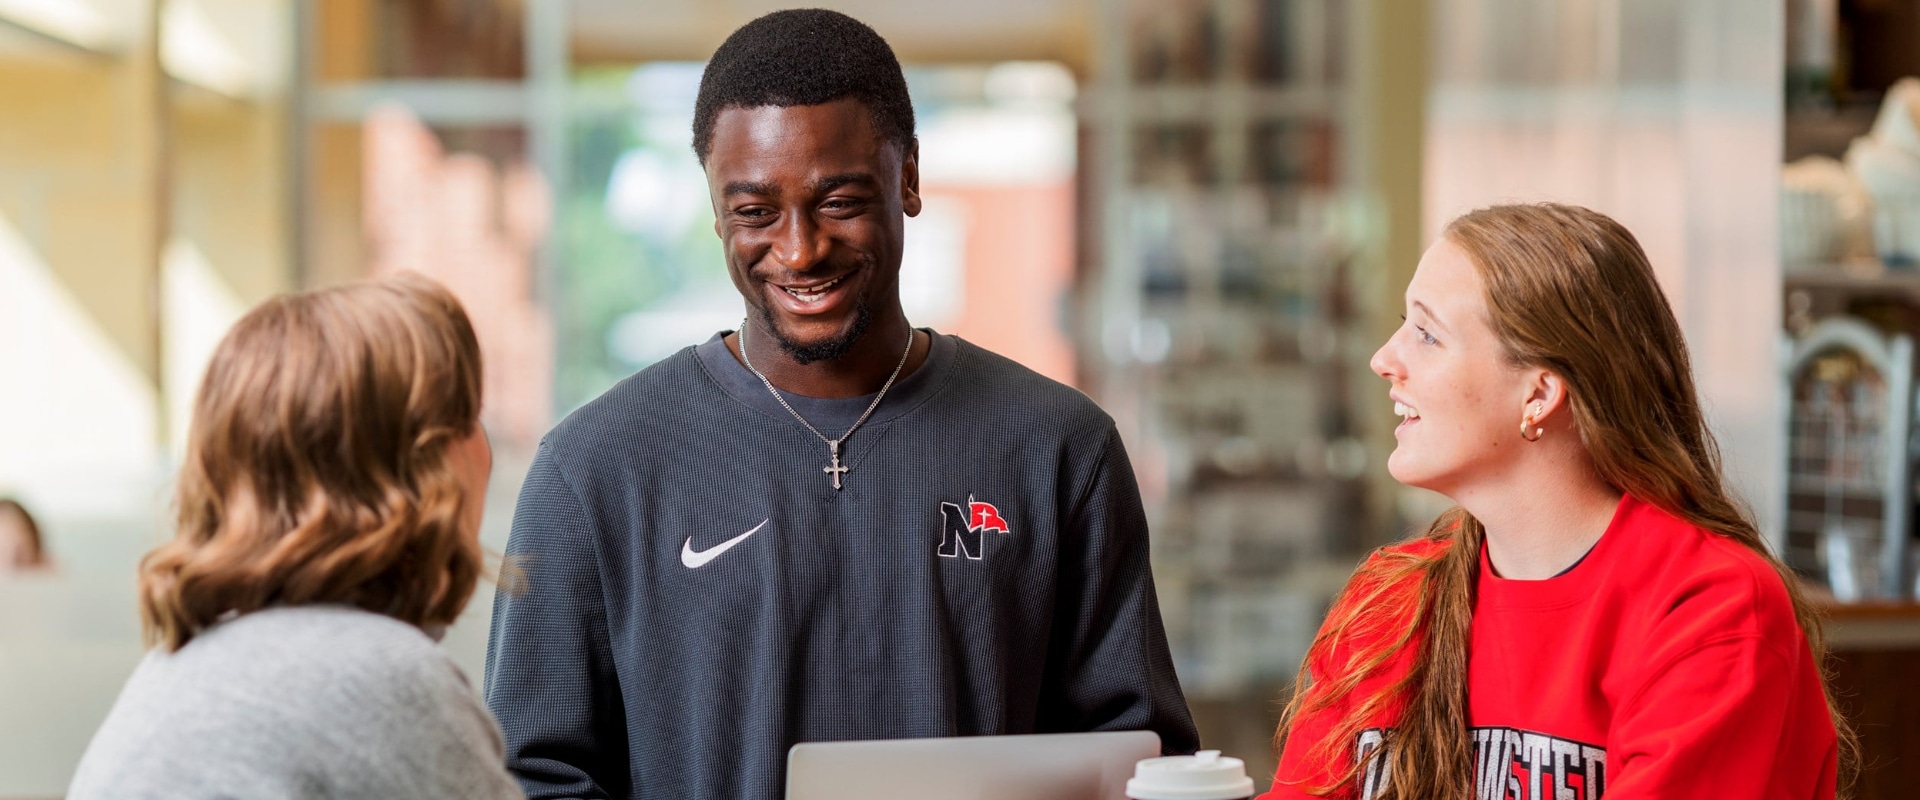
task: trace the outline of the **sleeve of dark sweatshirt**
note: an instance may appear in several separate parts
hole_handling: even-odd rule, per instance
[[[1198,748],[1198,736],[1172,663],[1150,568],[1147,523],[1131,465],[1116,431],[1108,425],[1096,468],[1062,533],[1056,609],[1040,718],[1041,731],[1152,730],[1160,735],[1165,754],[1190,754]]]
[[[627,793],[629,752],[620,693],[616,682],[593,520],[560,469],[550,448],[543,442],[524,482],[512,524],[504,569],[517,573],[504,578],[492,616],[485,681],[485,702],[502,727],[507,765],[531,800],[624,797]]]

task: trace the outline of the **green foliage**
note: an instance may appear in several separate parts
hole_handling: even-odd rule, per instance
[[[576,120],[569,131],[569,168],[564,196],[558,199],[558,244],[553,311],[557,339],[555,409],[563,414],[592,399],[643,365],[623,362],[610,348],[608,334],[626,314],[657,308],[688,287],[727,283],[724,263],[707,214],[674,235],[658,238],[623,230],[607,212],[608,184],[622,157],[636,150],[649,150],[674,158],[692,159],[683,141],[657,142],[645,135],[648,119],[636,113],[627,117],[585,117]],[[580,75],[575,85],[604,90],[607,81],[625,78],[626,71]]]

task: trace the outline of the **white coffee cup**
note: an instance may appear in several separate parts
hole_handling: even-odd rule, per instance
[[[1126,795],[1133,800],[1245,800],[1254,796],[1254,783],[1245,773],[1244,762],[1240,759],[1222,756],[1219,750],[1204,750],[1192,756],[1176,756],[1148,759],[1137,762],[1134,777],[1126,784]]]

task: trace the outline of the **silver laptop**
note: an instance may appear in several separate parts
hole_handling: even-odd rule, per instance
[[[794,746],[789,753],[786,800],[1108,800],[1124,797],[1125,784],[1138,760],[1160,756],[1161,743],[1157,734],[1149,731],[804,743]]]

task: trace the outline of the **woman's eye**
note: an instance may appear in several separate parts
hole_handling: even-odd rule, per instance
[[[1424,344],[1433,345],[1438,343],[1436,339],[1424,328],[1416,325],[1415,328],[1420,334],[1421,340]]]

